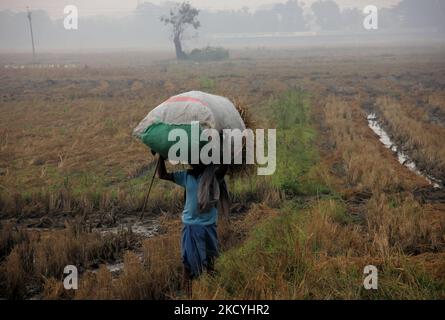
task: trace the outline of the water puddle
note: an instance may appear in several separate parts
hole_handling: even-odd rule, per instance
[[[106,268],[112,273],[117,273],[124,269],[124,263],[122,262],[118,262],[116,263],[110,264],[106,264]]]
[[[382,128],[378,122],[377,117],[375,113],[371,113],[367,115],[368,125],[379,137],[380,142],[387,148],[394,152],[397,156],[399,162],[413,172],[423,177],[435,188],[441,188],[441,181],[429,175],[422,172],[417,168],[416,164],[408,155],[398,148],[396,144],[394,144],[389,136],[386,131]]]
[[[131,229],[132,233],[147,238],[154,237],[157,233],[159,228],[159,224],[157,220],[147,220],[142,222],[134,222],[130,224],[121,224],[117,226],[113,227],[105,227],[94,229],[93,228],[93,232],[98,232],[102,235],[113,234],[117,234],[122,231]],[[112,263],[106,263],[105,266],[111,273],[114,276],[119,274],[123,271],[124,267],[123,261],[119,260]],[[142,253],[135,253],[141,261],[142,259]],[[93,273],[97,273],[99,269],[97,268],[93,270],[91,270]]]
[[[111,227],[106,227],[96,228],[91,231],[98,232],[102,235],[113,234],[117,234],[123,230],[130,229],[134,234],[139,235],[145,238],[149,238],[154,236],[157,234],[159,227],[158,221],[155,219],[151,220],[147,220],[128,223],[121,223],[117,226]]]
[[[159,227],[159,223],[157,219],[150,219],[150,220],[125,222],[120,223],[118,226],[112,227],[103,227],[94,229],[91,231],[100,233],[102,235],[113,234],[117,234],[122,231],[131,229],[132,233],[140,236],[146,238],[150,238],[154,236],[158,233]],[[115,261],[117,262],[109,263],[105,264],[105,267],[114,275],[120,274],[124,268],[124,263],[121,261]],[[142,259],[142,253],[135,253],[141,261]],[[96,274],[99,269],[98,269],[98,268],[91,271]]]
[[[109,263],[105,264],[105,266],[112,275],[115,276],[119,275],[124,269],[124,262],[121,260],[120,260],[113,263]],[[137,253],[135,253],[140,262],[144,261],[143,260],[143,254],[139,252]],[[99,270],[99,268],[94,268],[96,269],[90,270],[91,272],[96,274]]]

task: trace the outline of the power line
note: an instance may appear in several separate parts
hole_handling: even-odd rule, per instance
[[[29,21],[30,29],[31,38],[32,48],[33,58],[35,58],[35,49],[34,40],[32,24],[32,19],[31,15],[32,15],[31,11],[29,11],[29,7],[26,7],[27,11],[27,16]]]

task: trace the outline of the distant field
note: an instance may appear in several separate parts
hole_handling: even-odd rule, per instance
[[[182,191],[164,182],[156,182],[144,220],[138,220],[148,182],[154,168],[154,159],[145,146],[131,136],[132,130],[148,111],[172,95],[189,90],[200,90],[227,96],[237,103],[246,105],[257,127],[276,128],[281,142],[277,147],[277,172],[271,177],[231,176],[228,183],[233,202],[231,217],[221,217],[218,225],[223,253],[217,262],[217,275],[203,277],[194,284],[194,298],[291,299],[407,299],[445,299],[445,152],[445,48],[437,47],[432,49],[380,47],[374,50],[356,48],[257,50],[235,51],[230,60],[216,63],[178,63],[161,54],[144,57],[141,53],[127,55],[71,55],[41,56],[41,64],[71,64],[70,68],[49,66],[40,68],[30,65],[24,56],[0,55],[0,210],[1,224],[0,249],[0,298],[181,298],[179,244]],[[367,117],[372,113],[396,146],[412,159],[419,172],[409,170],[369,127]],[[68,264],[81,266],[81,288],[73,294],[62,288],[63,267]],[[379,267],[381,280],[378,291],[363,290],[363,267],[370,264]],[[153,229],[155,235],[135,231],[134,225]],[[439,188],[434,188],[424,176],[431,176],[439,181]],[[110,266],[121,262],[124,267],[114,272]]]

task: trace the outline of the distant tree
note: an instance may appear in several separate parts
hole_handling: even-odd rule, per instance
[[[425,0],[421,1],[415,0],[403,0],[392,9],[396,15],[398,15],[402,20],[404,27],[413,28],[432,28],[441,29],[445,28],[445,21],[444,17],[445,13],[445,1],[441,0]]]
[[[189,26],[191,26],[195,29],[198,29],[200,27],[200,23],[197,18],[199,10],[191,6],[191,4],[187,2],[177,3],[174,8],[170,10],[169,16],[163,16],[159,19],[166,25],[172,25],[172,33],[173,41],[175,46],[176,54],[177,59],[185,59],[186,55],[182,48],[182,42],[186,31]]]
[[[290,0],[285,3],[281,3],[277,4],[271,9],[272,13],[278,14],[280,18],[281,30],[279,31],[300,31],[306,29],[306,22],[304,18],[303,9],[297,0]]]
[[[324,1],[320,0],[315,2],[310,6],[315,16],[317,24],[324,30],[336,30],[340,28],[342,19],[340,9],[336,2],[331,0]]]
[[[356,8],[347,8],[343,10],[342,10],[341,14],[342,22],[341,20],[341,25],[342,29],[346,29],[345,30],[354,32],[355,31],[363,30],[363,17],[364,17],[360,10]]]
[[[400,30],[401,27],[403,27],[403,24],[401,15],[395,11],[396,10],[392,7],[390,8],[381,8],[378,12],[379,28],[383,29],[387,29]]]

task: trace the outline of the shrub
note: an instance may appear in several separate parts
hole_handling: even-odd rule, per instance
[[[218,61],[225,60],[229,58],[229,52],[228,50],[221,47],[212,47],[208,46],[202,49],[193,49],[189,55],[188,54],[188,58],[189,60],[198,61]]]

